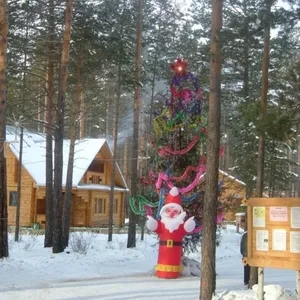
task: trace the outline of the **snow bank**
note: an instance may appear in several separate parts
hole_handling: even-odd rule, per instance
[[[295,293],[290,290],[286,289],[279,285],[265,285],[264,288],[265,296],[264,294],[265,300],[274,300],[272,299],[279,300],[297,300],[297,297]],[[258,287],[256,284],[254,287],[253,285],[253,289],[256,293]]]
[[[297,296],[296,293],[292,292],[291,290],[285,289],[281,286],[279,285],[267,285],[265,286],[264,287],[264,300],[297,300]],[[212,300],[257,300],[257,291],[258,287],[259,286],[255,285],[252,290],[238,291],[225,291],[220,294],[215,296]]]

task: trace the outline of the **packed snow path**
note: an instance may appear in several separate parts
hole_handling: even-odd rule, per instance
[[[132,249],[126,248],[127,234],[114,235],[113,242],[107,243],[107,235],[83,233],[83,237],[86,241],[90,241],[86,254],[80,254],[71,247],[68,251],[58,254],[52,254],[51,248],[43,248],[44,236],[23,235],[19,243],[13,242],[13,235],[10,234],[10,258],[0,261],[0,300],[119,300],[152,300],[156,299],[163,300],[183,299],[199,300],[200,278],[188,276],[173,280],[158,279],[153,274],[153,268],[157,259],[157,239],[155,235],[145,235],[145,242],[138,239],[136,248]],[[256,300],[255,291],[246,291],[243,282],[243,267],[239,250],[241,234],[237,233],[234,226],[229,225],[222,232],[221,242],[216,252],[217,262],[217,293],[220,295],[213,300]],[[290,296],[279,285],[286,289],[295,290],[296,282],[296,272],[287,270],[265,269],[265,283],[267,291],[265,300],[296,300],[295,296]],[[190,257],[200,260],[200,253],[196,253]]]
[[[54,281],[47,282],[44,277],[42,281],[37,283],[28,281],[24,284],[18,281],[18,276],[15,277],[15,284],[0,285],[0,300],[36,300],[40,299],[47,300],[126,300],[146,300],[159,299],[164,300],[177,299],[196,300],[199,296],[200,279],[197,277],[184,277],[174,280],[159,279],[151,275],[139,274],[129,276],[94,278],[84,280],[63,280],[62,282]],[[244,286],[242,282],[242,268],[237,264],[236,259],[231,257],[217,262],[217,293],[222,293],[227,290],[238,290],[243,291],[243,298],[239,299],[253,299],[253,292],[248,292],[244,291]],[[280,284],[286,288],[295,289],[295,272],[273,269],[265,269],[265,284]],[[281,298],[285,300],[290,298]],[[249,297],[245,298],[248,293]]]

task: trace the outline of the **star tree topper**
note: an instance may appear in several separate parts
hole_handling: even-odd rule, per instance
[[[188,65],[188,61],[181,58],[177,58],[174,63],[171,64],[171,68],[175,74],[179,75],[183,75],[187,73]]]

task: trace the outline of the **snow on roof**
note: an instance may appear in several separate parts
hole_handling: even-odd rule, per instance
[[[244,182],[229,174],[219,169],[219,172],[225,176],[237,182],[237,183],[241,183],[239,184],[246,186],[246,182],[245,184]]]
[[[95,184],[82,184],[77,186],[77,189],[82,190],[105,190],[109,191],[111,190],[111,186]],[[118,187],[114,187],[114,190],[117,191],[128,191],[128,189]]]
[[[240,213],[236,213],[235,216],[245,216],[247,214],[244,212],[238,212]]]
[[[33,178],[37,186],[45,186],[46,184],[45,176],[46,170],[46,139],[44,134],[28,132],[27,130],[24,130],[23,147],[23,154],[22,163],[24,167]],[[99,152],[105,143],[106,143],[109,149],[110,149],[105,139],[83,139],[75,143],[74,165],[73,172],[73,186],[78,186],[81,179],[98,152]],[[6,136],[6,142],[10,142],[9,147],[19,160],[19,137],[18,133],[14,127],[8,126]],[[67,168],[69,152],[70,140],[64,140],[63,145],[63,187],[66,183]],[[127,187],[124,179],[118,166],[117,168],[124,184]]]
[[[24,149],[26,145],[29,146],[35,145],[41,142],[45,142],[46,138],[45,134],[40,132],[35,132],[24,129],[23,133],[23,137],[24,147]],[[20,129],[16,127],[12,126],[6,126],[6,142],[14,143],[18,143],[20,134]]]
[[[23,165],[32,177],[38,186],[46,186],[45,176],[46,158],[45,154],[46,148],[46,141],[35,143],[27,143],[27,139],[24,138],[23,153],[23,157],[22,161]],[[102,147],[106,140],[104,139],[88,139],[78,142],[77,140],[75,147],[74,161],[73,178],[73,186],[77,186],[85,172],[98,152]],[[66,183],[66,180],[70,140],[64,140],[63,147],[63,187]],[[10,143],[10,148],[16,156],[19,159],[19,143],[17,142]]]
[[[231,175],[219,169],[219,172],[223,175],[233,180],[242,185],[246,186],[246,184],[242,181]],[[200,180],[203,179],[206,174],[206,172],[200,176]]]

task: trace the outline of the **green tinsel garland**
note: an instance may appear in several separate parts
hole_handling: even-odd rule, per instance
[[[154,203],[149,200],[145,197],[141,195],[137,195],[139,196],[133,196],[129,198],[129,203],[132,210],[136,215],[144,216],[146,214],[145,207],[146,206],[153,207],[157,207],[159,202],[156,202]],[[138,206],[137,208],[137,204],[138,202]]]

